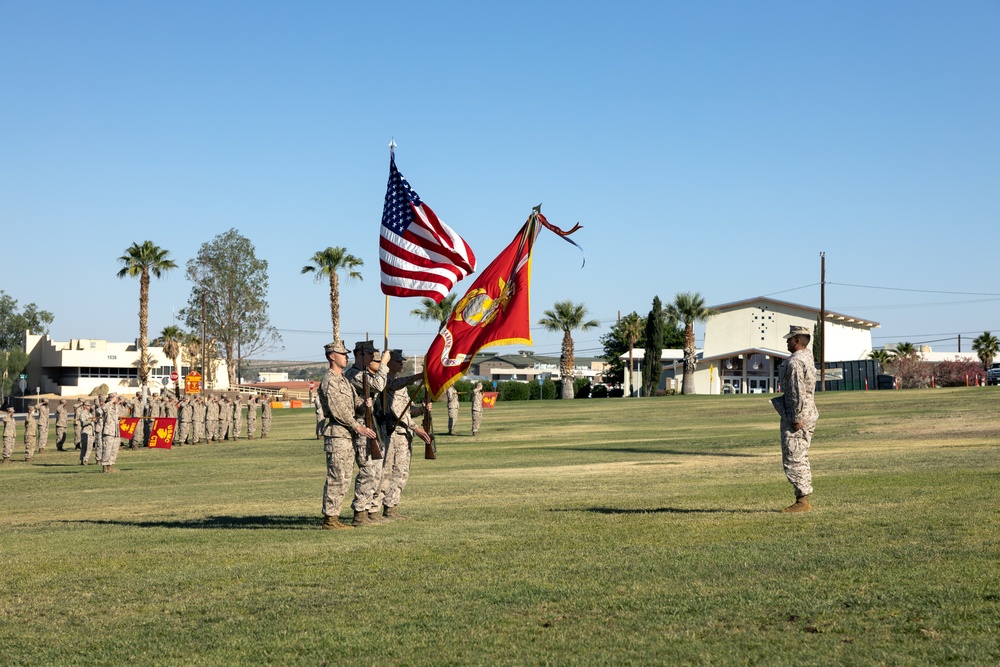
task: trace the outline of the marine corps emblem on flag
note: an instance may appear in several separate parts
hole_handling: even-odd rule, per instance
[[[177,418],[155,418],[153,421],[152,431],[148,445],[149,448],[160,448],[171,449],[175,433]]]
[[[140,419],[136,417],[124,417],[119,419],[120,438],[129,440],[133,439],[135,430]]]

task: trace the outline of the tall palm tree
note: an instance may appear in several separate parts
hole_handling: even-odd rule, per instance
[[[908,342],[900,342],[895,345],[894,356],[902,358],[907,357],[919,357],[919,352],[913,343]]]
[[[1000,340],[987,331],[973,340],[972,348],[977,354],[986,369],[988,369],[1000,351]]]
[[[880,365],[884,366],[893,360],[893,353],[883,348],[881,349],[873,349],[868,356],[869,358],[877,361]]]
[[[555,302],[553,309],[544,311],[543,316],[538,323],[548,331],[563,331],[563,337],[560,361],[560,371],[562,382],[562,399],[574,399],[574,346],[571,332],[577,329],[585,331],[599,326],[600,322],[594,319],[586,321],[587,311],[584,304],[574,304],[570,300]]]
[[[181,346],[187,335],[182,329],[174,325],[170,325],[161,330],[160,339],[164,353],[172,360],[175,372],[178,373],[178,380],[175,384],[175,395],[180,399],[180,368],[179,359],[181,351]]]
[[[330,293],[330,306],[334,340],[340,342],[339,272],[345,272],[347,279],[354,279],[363,280],[361,273],[355,270],[364,265],[362,260],[348,253],[347,248],[337,247],[329,247],[324,250],[317,251],[310,260],[313,263],[305,266],[301,269],[302,274],[316,272],[315,280],[318,284],[324,276],[328,278]]]
[[[635,312],[633,312],[621,319],[620,331],[621,335],[627,342],[629,346],[629,361],[628,374],[629,396],[631,396],[633,389],[633,375],[634,371],[633,356],[633,349],[636,343],[643,335],[645,328],[645,320]]]
[[[421,299],[422,308],[412,310],[410,314],[415,316],[424,321],[435,321],[439,323],[439,332],[444,328],[453,310],[456,299],[456,294],[452,293],[447,295],[440,303],[435,303],[432,299],[426,298]]]
[[[684,364],[682,394],[695,394],[694,377],[696,365],[695,340],[694,325],[698,322],[703,322],[719,312],[714,309],[706,307],[703,297],[697,292],[676,293],[674,302],[666,306],[665,311],[669,317],[684,324]]]
[[[148,308],[150,275],[160,278],[164,273],[177,267],[176,263],[168,257],[170,252],[147,240],[140,245],[134,242],[118,260],[123,266],[117,274],[118,278],[139,277],[140,282],[139,335],[140,360],[138,372],[140,385],[146,387],[150,370],[150,363],[148,349]]]

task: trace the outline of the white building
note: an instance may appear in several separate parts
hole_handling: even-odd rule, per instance
[[[137,343],[118,343],[97,339],[73,339],[67,342],[52,341],[47,335],[35,335],[25,332],[25,351],[29,357],[26,394],[40,393],[67,396],[86,395],[103,384],[116,393],[129,393],[139,390],[138,371],[140,354]],[[154,393],[174,386],[169,377],[173,369],[173,361],[164,354],[162,347],[148,347],[151,368],[149,386]],[[228,374],[223,360],[216,375],[215,389],[228,389]],[[192,365],[182,356],[178,370],[180,383]]]
[[[699,354],[694,378],[696,394],[739,393],[770,393],[778,390],[778,365],[789,356],[784,338],[792,325],[803,326],[812,331],[818,322],[820,313],[818,308],[762,297],[712,307],[719,313],[706,322],[703,352]],[[876,322],[827,310],[823,329],[826,349],[825,360],[829,362],[864,360],[872,349],[871,329],[880,325]],[[663,388],[666,380],[676,378],[675,387],[679,389],[683,372],[683,357],[672,360],[666,359],[668,351],[664,351],[664,374],[659,385]],[[669,351],[672,357],[677,351]]]

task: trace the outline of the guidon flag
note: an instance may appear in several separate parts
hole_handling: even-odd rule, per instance
[[[473,251],[463,238],[438,219],[429,206],[424,203],[398,170],[391,151],[390,156],[390,170],[380,230],[380,264],[382,292],[388,296],[429,298],[439,304],[457,282],[475,271],[476,261]]]
[[[541,228],[546,228],[579,247],[566,237],[582,227],[577,223],[569,232],[549,224],[537,206],[533,209],[528,219],[512,241],[477,278],[454,308],[445,325],[433,340],[424,360],[424,381],[429,395],[436,400],[468,371],[477,352],[486,347],[517,344],[531,344],[530,323],[530,276],[533,245]]]

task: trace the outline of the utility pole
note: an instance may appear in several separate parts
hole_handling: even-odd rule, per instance
[[[958,353],[960,354],[962,350],[961,343],[961,335],[959,332],[958,337]]]
[[[821,264],[821,292],[820,315],[820,320],[818,332],[821,341],[820,358],[820,391],[826,391],[825,364],[826,355],[825,336],[825,321],[826,317],[825,302],[825,252],[820,252]]]

